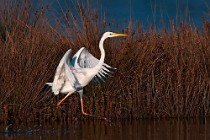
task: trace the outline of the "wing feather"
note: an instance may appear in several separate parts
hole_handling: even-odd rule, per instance
[[[71,49],[69,49],[64,55],[60,61],[58,67],[57,65],[56,71],[52,85],[52,90],[56,96],[57,95],[58,95],[64,84],[66,79],[67,79],[67,77],[70,82],[72,87],[74,87],[74,84],[76,80],[70,68],[70,65],[67,64],[71,61],[70,60]]]
[[[73,57],[71,62],[72,66],[74,66],[76,68],[92,68],[96,66],[99,62],[100,61],[96,58],[90,53],[88,51],[85,47],[82,47]],[[113,73],[111,70],[113,70],[117,69],[110,66],[105,63],[104,63],[102,67],[96,75],[92,80],[92,81],[97,82],[101,81],[105,82],[105,79]]]

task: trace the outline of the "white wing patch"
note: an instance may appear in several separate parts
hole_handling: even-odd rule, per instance
[[[96,66],[99,62],[100,61],[96,58],[90,53],[88,51],[85,47],[82,47],[73,57],[71,63],[71,65],[75,67],[76,68],[92,68]],[[102,67],[96,75],[92,80],[92,81],[97,82],[105,82],[105,80],[109,75],[110,77],[113,72],[112,70],[114,70],[117,68],[114,68],[104,63]]]
[[[76,83],[76,80],[71,70],[70,69],[71,65],[68,65],[70,57],[71,51],[71,49],[69,49],[64,55],[60,62],[59,63],[58,67],[57,67],[54,79],[52,85],[52,93],[53,91],[55,95],[58,95],[63,86],[67,77],[70,82],[71,86],[74,87],[75,81]]]

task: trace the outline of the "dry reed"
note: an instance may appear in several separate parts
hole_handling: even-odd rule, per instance
[[[124,30],[129,36],[127,38],[115,39],[108,39],[105,43],[105,49],[107,53],[105,62],[112,66],[118,68],[115,74],[105,84],[89,85],[85,88],[85,93],[84,98],[86,111],[93,114],[104,116],[111,119],[118,119],[176,117],[187,117],[210,116],[210,98],[210,75],[209,71],[210,67],[210,23],[203,18],[203,27],[201,32],[188,24],[180,23],[179,28],[171,24],[170,29],[158,31],[151,27],[148,31],[144,31],[139,25],[133,30],[130,22],[128,28]],[[62,106],[58,109],[55,105],[59,98],[53,96],[49,88],[45,86],[45,82],[52,81],[56,67],[65,51],[71,48],[75,51],[82,46],[86,47],[95,55],[99,58],[100,53],[98,47],[98,43],[103,32],[109,30],[109,25],[105,19],[100,20],[96,12],[89,9],[85,10],[84,5],[78,3],[78,12],[79,16],[77,18],[69,9],[63,16],[63,21],[60,20],[53,28],[47,21],[45,15],[46,9],[42,8],[34,14],[31,13],[31,7],[29,3],[23,3],[22,6],[15,5],[10,9],[6,7],[0,10],[0,62],[1,67],[0,72],[0,103],[1,107],[0,111],[1,121],[15,120],[16,121],[48,121],[52,120],[61,121],[67,121],[74,119],[81,118],[79,102],[79,96],[75,94],[68,98]],[[57,27],[61,24],[67,24],[66,28],[61,30]]]

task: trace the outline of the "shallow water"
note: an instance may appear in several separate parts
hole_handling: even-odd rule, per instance
[[[172,140],[210,140],[210,119],[200,120],[169,120],[163,120],[155,121],[147,120],[135,121],[119,122],[115,122],[109,123],[101,121],[84,121],[71,124],[49,124],[44,126],[40,125],[16,126],[13,127],[13,130],[5,131],[5,126],[3,125],[0,126],[0,139],[3,140],[40,140],[65,140],[69,139],[74,140],[118,140],[118,139],[125,140],[136,140],[134,139],[143,140],[165,140],[163,139]]]

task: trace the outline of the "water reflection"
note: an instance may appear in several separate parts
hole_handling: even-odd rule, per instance
[[[155,121],[147,120],[135,121],[112,123],[108,123],[101,121],[84,121],[71,124],[53,124],[41,126],[42,125],[36,126],[14,126],[13,130],[8,131],[12,133],[5,133],[5,127],[1,124],[0,131],[0,139],[7,140],[24,140],[28,139],[33,140],[65,140],[69,139],[74,140],[118,140],[118,139],[125,140],[136,140],[134,139],[143,140],[165,140],[163,139],[172,140],[210,140],[210,119],[202,120],[173,120],[163,120]]]

